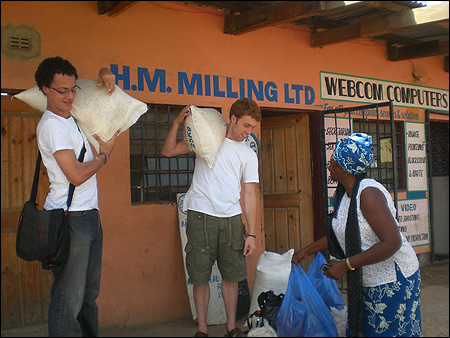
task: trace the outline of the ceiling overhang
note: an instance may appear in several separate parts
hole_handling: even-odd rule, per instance
[[[371,39],[384,42],[386,46],[386,58],[390,61],[399,61],[434,56],[443,56],[444,68],[448,73],[449,35],[449,1],[433,6],[426,6],[416,1],[184,1],[179,3],[191,5],[205,6],[219,10],[224,13],[224,34],[239,35],[274,25],[285,23],[307,27],[311,32],[310,47],[315,48],[325,48],[330,45],[361,39]],[[98,1],[98,13],[102,15],[117,16],[138,1]]]

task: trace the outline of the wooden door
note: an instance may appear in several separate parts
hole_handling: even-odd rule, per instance
[[[36,130],[41,114],[20,101],[15,99],[11,101],[9,97],[1,97],[1,293],[1,329],[43,323],[47,322],[47,311],[52,280],[51,272],[42,269],[39,262],[27,262],[17,257],[15,246],[17,228],[20,212],[24,203],[29,199],[30,195],[37,154]],[[49,189],[49,184],[45,168],[41,163],[41,174],[38,189],[37,203],[41,209]]]
[[[264,219],[266,250],[274,252],[283,253],[292,248],[297,250],[313,242],[313,213],[310,142],[309,133],[309,114],[304,114],[272,117],[262,119],[261,130],[261,139],[262,151],[261,155],[262,167],[262,178],[264,202]]]

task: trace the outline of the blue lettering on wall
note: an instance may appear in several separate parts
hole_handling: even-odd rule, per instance
[[[265,101],[278,103],[278,87],[276,83],[272,81],[265,81],[240,78],[236,79],[232,77],[225,77],[225,81],[221,81],[222,75],[193,73],[189,74],[180,70],[177,74],[177,84],[172,84],[178,87],[177,95],[190,95],[237,99],[247,97],[261,102]],[[110,68],[114,75],[116,84],[125,90],[156,92],[163,93],[171,93],[172,89],[171,84],[166,84],[166,70],[157,68],[152,71],[144,67],[137,67],[136,78],[134,80],[130,74],[130,66],[123,65],[120,70],[118,64],[111,64]],[[312,105],[315,101],[315,92],[312,86],[301,84],[294,84],[284,83],[282,88],[284,91],[284,103],[288,104],[307,105]],[[328,91],[338,91],[338,84],[326,80],[326,84]]]
[[[295,93],[295,97],[296,99],[295,103],[299,104],[301,102],[300,99],[300,92],[303,91],[303,85],[292,84],[291,86]]]
[[[211,96],[211,90],[210,75],[205,75],[205,96]]]
[[[285,103],[294,103],[294,99],[289,96],[289,84],[286,84],[285,82],[284,86],[285,98]]]
[[[185,87],[188,95],[193,95],[195,88],[197,88],[197,92],[196,94],[200,96],[203,95],[201,74],[193,74],[190,82],[187,75],[187,73],[183,72],[178,72],[178,94],[184,94],[184,89]]]
[[[165,78],[166,80],[165,70],[159,69],[155,69],[154,75],[152,79],[147,68],[137,67],[138,89],[140,91],[144,91],[144,80],[147,86],[147,87],[150,92],[156,92],[156,87],[159,81],[160,88],[160,92],[165,93],[166,89]]]
[[[219,80],[219,76],[217,75],[213,75],[213,88],[214,96],[217,97],[225,97],[225,92],[220,90],[219,85],[220,87]]]
[[[254,81],[249,79],[248,81],[247,79],[248,93],[248,98],[253,99],[253,93],[254,93],[256,98],[258,101],[262,101],[264,100],[263,95],[264,97],[263,87],[263,83],[262,81],[258,81],[258,86],[257,88]]]
[[[268,101],[271,102],[278,102],[277,87],[275,83],[271,81],[270,81],[266,84],[265,89],[265,95]]]
[[[245,79],[239,79],[240,96],[240,98],[244,98],[246,97],[245,94]]]
[[[285,103],[290,103],[310,105],[314,103],[315,99],[315,94],[314,90],[311,86],[305,85],[292,84],[290,85],[286,83],[284,84],[285,96]],[[290,95],[292,91],[292,96]]]
[[[315,94],[314,90],[311,86],[305,85],[305,103],[306,105],[310,105],[314,103],[315,99]]]
[[[228,77],[226,79],[227,97],[228,98],[238,98],[238,93],[233,91],[232,84],[232,78]]]
[[[116,64],[111,64],[110,67],[111,72],[115,75],[115,84],[119,86],[119,81],[122,81],[122,84],[121,88],[123,88],[123,90],[130,90],[130,67],[128,66],[123,66],[122,69],[122,74],[119,73],[118,65]]]

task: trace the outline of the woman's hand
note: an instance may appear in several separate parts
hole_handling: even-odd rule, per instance
[[[331,266],[330,267],[327,271],[324,271],[324,275],[329,278],[337,280],[338,279],[342,278],[342,277],[349,269],[347,265],[345,260],[340,260],[342,261],[331,261],[327,264]]]
[[[306,250],[307,249],[301,249],[297,251],[293,254],[293,256],[291,262],[297,265],[303,260],[309,256],[309,255]]]

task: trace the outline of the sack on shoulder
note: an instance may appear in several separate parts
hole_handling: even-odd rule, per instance
[[[70,238],[67,220],[65,216],[64,209],[44,210],[38,210],[34,202],[28,200],[25,204],[21,212],[16,240],[16,252],[19,257],[27,261],[32,261],[37,260],[43,262],[43,268],[48,269],[50,266],[65,263],[68,257],[70,250]]]

